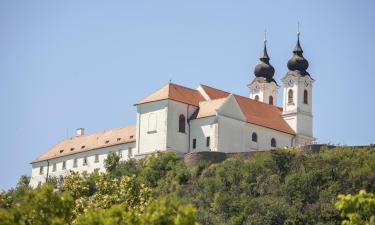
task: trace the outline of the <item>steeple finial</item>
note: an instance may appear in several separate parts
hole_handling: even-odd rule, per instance
[[[263,54],[260,58],[261,61],[267,63],[268,63],[270,58],[269,57],[267,51],[267,46],[266,48],[267,40],[267,31],[265,28],[264,33],[264,45]]]

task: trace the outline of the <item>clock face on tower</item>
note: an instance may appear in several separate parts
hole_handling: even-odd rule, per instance
[[[291,86],[289,87],[293,86],[294,82],[291,78],[288,82],[288,86]]]
[[[306,88],[307,86],[308,88],[309,83],[305,80],[304,83]]]

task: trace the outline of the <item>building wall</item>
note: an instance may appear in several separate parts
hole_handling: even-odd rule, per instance
[[[218,150],[224,152],[229,153],[238,152],[259,151],[272,149],[271,144],[271,139],[275,137],[276,143],[276,147],[283,147],[292,146],[292,141],[294,136],[286,133],[281,132],[271,129],[252,124],[239,120],[223,116],[218,116],[218,128],[219,126],[218,134],[219,138],[218,145]],[[253,131],[257,133],[257,142],[252,142],[252,135]]]
[[[136,133],[137,139],[136,141],[137,155],[141,156],[158,150],[167,150],[167,126],[168,104],[169,100],[160,101],[154,102],[137,105],[137,124]]]
[[[33,187],[37,187],[39,183],[45,183],[48,170],[49,177],[57,177],[64,176],[68,174],[70,170],[75,171],[82,173],[86,172],[90,173],[97,169],[101,172],[105,171],[104,165],[104,161],[107,157],[110,152],[114,152],[118,153],[121,152],[121,160],[126,160],[130,157],[132,157],[132,153],[134,153],[135,147],[135,142],[112,146],[111,146],[94,150],[91,150],[70,155],[52,159],[35,163],[32,163],[32,169],[30,185]],[[99,155],[99,161],[95,163],[95,155]],[[84,157],[87,157],[87,164],[83,166]],[[77,167],[74,167],[74,159],[77,159]],[[66,163],[66,168],[62,169],[63,164],[64,160]],[[43,166],[43,174],[40,174],[40,167]],[[56,164],[56,171],[53,171],[53,165]],[[47,166],[49,161],[49,166]]]
[[[304,140],[302,141],[297,141],[296,143],[297,145],[304,144],[310,141],[310,145],[313,138],[313,131],[312,100],[312,89],[313,81],[309,76],[301,77],[289,75],[283,78],[284,89],[283,104],[283,118],[295,132],[297,136],[302,136],[296,140]],[[289,98],[288,96],[289,90],[293,90],[293,103],[289,103]],[[306,90],[308,94],[308,101],[306,105],[304,102],[304,91]],[[301,137],[303,136],[307,137],[307,139]],[[308,139],[309,141],[305,141]]]
[[[191,120],[190,123],[191,128],[190,141],[190,151],[188,152],[209,151],[218,151],[217,144],[218,143],[217,134],[218,129],[217,118],[216,116],[210,116],[212,117],[198,118],[200,119]],[[210,137],[210,146],[206,146],[207,137]],[[193,149],[193,139],[196,139],[196,149]]]
[[[187,121],[197,109],[197,107],[193,106],[183,103],[171,100],[168,100],[168,104],[167,133],[167,150],[173,150],[177,151],[179,155],[186,153],[188,153],[189,149],[189,135],[190,129],[189,125]],[[185,119],[185,133],[179,132],[179,119],[180,115],[184,115]]]

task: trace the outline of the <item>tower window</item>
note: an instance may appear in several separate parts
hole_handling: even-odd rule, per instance
[[[294,100],[293,99],[293,90],[291,89],[289,89],[288,94],[288,104],[293,104]]]
[[[193,145],[192,143],[193,147],[192,145],[193,149],[196,149],[196,139],[194,137],[193,141]]]
[[[269,96],[269,104],[273,105],[273,96]]]
[[[271,140],[271,147],[276,147],[276,140],[277,139],[273,138]]]
[[[306,90],[304,90],[303,100],[304,104],[308,104],[308,91]]]
[[[179,132],[181,133],[185,133],[185,116],[181,114],[179,117]]]
[[[210,147],[210,137],[209,135],[206,139],[206,146],[209,147]]]
[[[257,101],[259,101],[259,96],[257,94],[255,97],[256,102]]]
[[[257,133],[253,132],[252,135],[252,140],[253,142],[257,142]]]

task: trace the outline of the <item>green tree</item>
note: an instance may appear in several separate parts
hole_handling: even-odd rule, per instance
[[[372,193],[368,193],[364,190],[360,190],[359,194],[353,195],[350,194],[346,195],[339,195],[338,200],[336,204],[336,208],[341,211],[341,216],[345,218],[341,224],[344,225],[375,225],[375,195]]]

